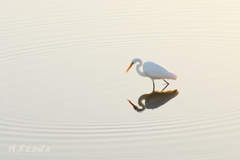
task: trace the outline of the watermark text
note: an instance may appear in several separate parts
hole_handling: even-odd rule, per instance
[[[18,153],[32,153],[36,152],[34,153],[38,152],[40,153],[43,152],[41,153],[46,152],[50,152],[51,148],[50,150],[50,147],[44,145],[40,146],[35,146],[19,145],[10,145],[8,149],[9,152]]]

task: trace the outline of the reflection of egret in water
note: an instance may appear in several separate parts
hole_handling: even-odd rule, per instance
[[[145,94],[139,97],[138,102],[139,106],[141,106],[141,108],[140,108],[132,103],[130,100],[128,100],[131,105],[133,106],[136,111],[142,111],[146,109],[154,109],[159,107],[163,105],[173,98],[177,96],[179,93],[177,89],[176,90],[162,91],[161,92],[157,91],[153,91],[153,92],[149,94]],[[145,100],[145,103],[143,103],[143,100]]]

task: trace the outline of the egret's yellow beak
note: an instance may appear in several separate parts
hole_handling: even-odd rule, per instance
[[[131,68],[134,63],[132,62],[128,68],[125,73],[127,73],[130,68]]]

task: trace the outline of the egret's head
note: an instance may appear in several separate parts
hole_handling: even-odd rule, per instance
[[[133,65],[134,64],[137,62],[141,62],[141,60],[137,58],[136,58],[134,59],[133,59],[131,63],[125,73],[127,73]]]

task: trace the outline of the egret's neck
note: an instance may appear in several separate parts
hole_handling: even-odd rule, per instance
[[[144,77],[146,77],[146,74],[144,72],[140,70],[140,68],[142,65],[142,60],[141,62],[140,58],[138,62],[140,63],[136,66],[136,70],[138,74]]]
[[[143,94],[145,95],[140,96],[138,100],[138,104],[143,108],[146,108],[146,98],[150,95],[148,94]],[[145,104],[141,101],[145,100]]]

